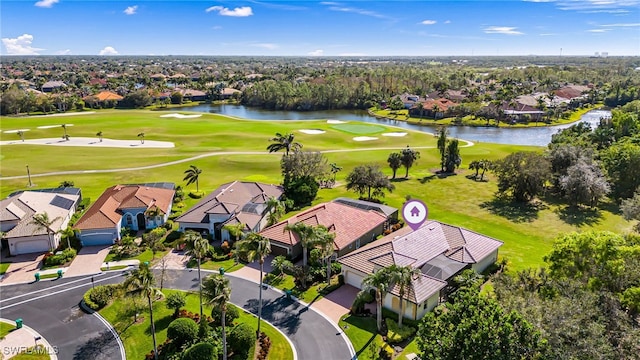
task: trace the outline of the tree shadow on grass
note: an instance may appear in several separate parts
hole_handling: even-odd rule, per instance
[[[391,181],[389,182],[394,182],[392,183],[399,182],[404,182],[409,180],[409,178],[401,177],[397,177],[389,180]]]
[[[585,225],[590,226],[600,223],[603,218],[602,211],[597,208],[585,208],[578,206],[566,206],[555,211],[561,220],[566,223],[571,225],[580,227]]]
[[[164,329],[168,328],[169,324],[174,320],[171,315],[168,315],[158,320],[155,317],[154,320],[156,333]],[[146,335],[151,336],[151,325],[149,324],[145,330],[146,331],[144,331]]]
[[[504,197],[495,197],[494,199],[481,203],[480,206],[494,214],[505,218],[513,222],[519,223],[526,222],[531,222],[538,218],[538,212],[547,207],[541,203],[536,204],[528,203],[520,203]]]
[[[436,178],[436,175],[428,175],[430,176],[426,176],[419,180],[420,183],[423,184],[427,183]]]
[[[354,349],[356,352],[356,357],[362,354],[371,344],[375,339],[377,335],[377,330],[375,321],[376,320],[368,317],[360,317],[348,316],[344,318],[344,322],[349,325],[343,325],[343,327],[346,326],[354,327],[362,329],[371,333],[371,337],[367,341],[360,349]],[[348,330],[347,328],[343,328],[342,331]],[[373,320],[373,322],[370,321]]]

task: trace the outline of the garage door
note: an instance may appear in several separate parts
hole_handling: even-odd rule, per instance
[[[15,245],[16,248],[13,255],[25,254],[30,253],[40,253],[49,251],[49,244],[48,240],[33,240],[31,241],[25,241],[17,242]]]
[[[345,283],[353,286],[359,289],[361,288],[363,278],[353,272],[349,271],[345,271],[345,278],[344,276]]]
[[[112,245],[114,242],[114,237],[113,233],[98,233],[92,234],[81,235],[81,241],[83,246],[109,245]]]
[[[281,255],[285,256],[288,255],[287,248],[275,245],[276,244],[271,243],[271,255],[276,256]]]

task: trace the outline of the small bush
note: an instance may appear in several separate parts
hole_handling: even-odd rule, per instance
[[[344,279],[344,275],[343,274],[339,274],[338,277],[339,284],[344,285],[345,283]]]
[[[57,255],[53,255],[46,258],[44,262],[45,262],[45,266],[55,266],[64,264],[66,262],[66,258],[63,254],[59,254]]]
[[[415,328],[404,324],[402,328],[398,327],[397,322],[389,318],[388,317],[385,321],[388,330],[387,337],[387,341],[392,344],[395,343],[399,343],[409,338],[415,334],[416,330]]]
[[[121,287],[117,284],[110,285],[100,285],[90,289],[84,294],[83,299],[86,305],[90,308],[94,310],[98,310],[102,308],[108,304],[111,299],[117,296],[118,291]]]
[[[237,325],[229,335],[229,344],[234,353],[239,354],[246,355],[249,349],[254,345],[255,339],[255,332],[248,324],[242,323]]]
[[[196,338],[198,334],[198,327],[197,323],[193,320],[189,318],[178,318],[170,323],[167,329],[167,338],[171,339],[175,344],[179,346],[186,343],[192,339]]]
[[[182,360],[211,360],[217,358],[217,354],[216,347],[211,344],[206,342],[202,342],[194,345],[187,349],[184,353]]]
[[[333,262],[331,265],[331,274],[334,275],[340,274],[342,269],[341,268],[341,264],[337,262]]]
[[[189,192],[188,196],[191,198],[195,199],[199,199],[203,197],[204,193],[205,192],[195,192],[191,191],[193,192]]]
[[[227,253],[231,250],[231,249],[230,245],[228,241],[224,241],[221,245],[221,248],[222,252]]]
[[[231,325],[239,316],[239,310],[234,306],[227,306],[227,310],[225,315],[226,321],[227,326]],[[217,307],[212,309],[211,317],[213,318],[212,325],[217,326],[221,326],[221,311]]]
[[[392,359],[394,352],[393,348],[388,344],[385,344],[384,346],[380,348],[379,357],[381,359],[389,360]]]
[[[168,220],[161,226],[164,226],[162,227],[168,231],[171,231],[173,229],[174,223],[172,220]]]

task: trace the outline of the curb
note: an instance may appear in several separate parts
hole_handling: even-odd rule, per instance
[[[84,312],[90,315],[94,316],[105,325],[114,337],[118,345],[120,351],[121,359],[126,360],[126,353],[121,339],[119,335],[110,323],[100,315],[97,311],[90,308],[85,304],[84,300],[80,300],[79,306],[82,310]]]
[[[34,345],[39,345],[43,346],[45,350],[39,351],[34,353],[40,354],[44,354],[48,355],[50,360],[57,360],[58,348],[53,346],[43,337],[36,331],[32,328],[28,326],[23,324],[22,327],[33,336],[34,341]],[[28,345],[21,345],[8,350],[28,350],[26,349],[33,346]],[[15,321],[7,319],[0,319],[0,321],[5,323],[12,324],[15,328],[16,324]],[[11,355],[12,357],[18,355],[16,352],[12,354],[5,354],[7,355]],[[3,351],[7,350],[7,347]],[[40,341],[40,343],[37,342]]]

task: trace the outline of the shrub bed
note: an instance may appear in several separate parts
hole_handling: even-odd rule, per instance
[[[83,300],[86,305],[93,310],[99,310],[106,306],[112,299],[118,296],[121,288],[119,284],[111,284],[109,285],[100,285],[90,289],[83,295]]]
[[[397,322],[389,318],[388,317],[385,321],[388,330],[387,335],[387,339],[388,343],[392,344],[399,343],[411,337],[415,334],[416,330],[415,328],[407,325],[404,325],[400,328],[397,323]]]
[[[67,248],[60,253],[54,254],[48,253],[43,259],[44,265],[48,267],[62,265],[74,259],[78,252],[73,248]]]

